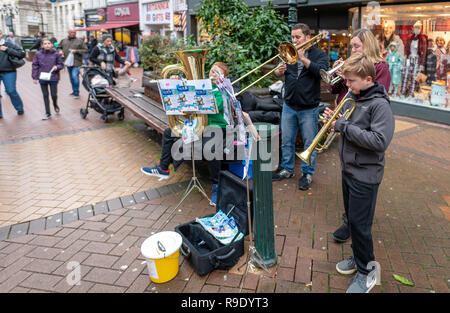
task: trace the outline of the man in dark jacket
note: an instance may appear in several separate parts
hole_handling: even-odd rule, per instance
[[[328,68],[328,57],[323,51],[316,47],[312,47],[308,50],[298,49],[298,62],[293,65],[289,65],[283,64],[279,69],[274,72],[277,76],[285,75],[285,92],[284,101],[281,119],[282,143],[281,147],[282,153],[281,169],[273,175],[272,180],[279,180],[292,177],[294,176],[295,153],[295,143],[298,131],[301,131],[303,144],[305,149],[311,144],[318,131],[318,107],[320,103],[320,83],[321,81],[320,70]],[[310,165],[302,161],[301,167],[303,175],[299,181],[299,189],[306,190],[310,187],[315,170],[316,152],[313,152]],[[299,45],[311,38],[311,31],[308,25],[302,23],[294,25],[291,32],[292,40],[295,45]]]
[[[37,37],[35,42],[31,48],[29,49],[32,50],[40,50],[41,48],[41,42],[44,37],[45,37],[45,33],[43,32],[38,32],[38,37]]]
[[[14,44],[9,40],[4,40],[2,31],[0,29],[0,84],[2,80],[5,87],[6,92],[9,96],[13,105],[17,111],[19,116],[24,113],[23,107],[23,103],[16,89],[16,82],[17,76],[16,69],[10,61],[9,57],[16,57],[20,59],[25,58],[25,52],[19,47]],[[0,118],[2,118],[1,101],[0,103]]]
[[[64,56],[66,60],[72,52],[73,56],[73,64],[68,66],[66,63],[73,91],[70,95],[77,99],[79,98],[79,83],[80,85],[79,76],[79,68],[82,64],[83,58],[83,54],[88,52],[86,45],[83,40],[76,37],[76,32],[73,28],[68,31],[68,37],[63,39],[59,44],[57,48],[60,54]]]

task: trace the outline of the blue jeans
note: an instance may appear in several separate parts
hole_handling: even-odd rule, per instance
[[[295,111],[284,102],[283,106],[281,122],[282,140],[281,148],[282,152],[282,158],[281,167],[291,172],[294,172],[295,156],[295,143],[298,131],[300,129],[305,150],[311,144],[318,131],[318,115],[319,111],[318,107],[312,109]],[[311,158],[311,166],[302,161],[301,168],[303,174],[309,174],[314,175],[315,171],[315,166],[317,151],[313,151]]]
[[[16,89],[16,85],[17,73],[15,72],[9,72],[1,74],[0,75],[0,83],[2,80],[5,87],[5,91],[9,96],[13,105],[18,112],[23,110],[23,103]],[[2,116],[1,103],[1,98],[0,101],[0,116]]]
[[[73,92],[75,95],[79,95],[79,87],[80,83],[79,78],[79,67],[75,67],[67,67]]]

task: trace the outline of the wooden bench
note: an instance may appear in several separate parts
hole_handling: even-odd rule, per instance
[[[147,125],[151,127],[159,133],[162,134],[167,127],[168,129],[168,123],[167,116],[161,104],[144,94],[144,88],[110,88],[105,91],[116,101],[129,110],[139,118],[143,120]]]

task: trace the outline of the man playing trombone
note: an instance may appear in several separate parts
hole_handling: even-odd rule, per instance
[[[294,176],[295,153],[295,143],[298,131],[300,128],[304,147],[308,147],[312,142],[318,131],[318,106],[320,102],[320,85],[321,81],[320,70],[328,68],[328,57],[323,51],[313,45],[312,47],[306,50],[302,49],[298,49],[298,60],[296,64],[283,64],[274,72],[276,76],[280,76],[285,75],[285,93],[281,120],[282,142],[281,148],[282,152],[282,157],[281,168],[273,175],[272,180],[278,181],[286,178],[290,178]],[[311,158],[311,166],[304,162],[301,163],[302,175],[299,181],[299,189],[304,190],[309,190],[315,170],[316,151]],[[292,41],[297,47],[311,38],[311,31],[308,25],[300,23],[293,26],[291,31]]]

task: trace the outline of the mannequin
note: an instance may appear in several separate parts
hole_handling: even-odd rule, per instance
[[[399,53],[397,46],[397,42],[394,41],[389,44],[388,49],[389,53],[387,55],[387,61],[389,65],[389,69],[391,76],[391,83],[389,89],[389,94],[393,93],[392,92],[392,88],[394,87],[393,96],[398,96],[398,88],[401,83],[401,74],[404,61],[404,57]]]
[[[388,47],[390,43],[395,42],[397,47],[397,52],[404,56],[404,46],[403,42],[399,36],[394,33],[395,31],[395,22],[392,20],[386,20],[383,25],[383,32],[381,40],[382,40],[382,44],[383,50],[382,48],[383,57],[387,58],[386,57],[389,52],[389,51]]]
[[[426,57],[427,47],[427,36],[422,33],[422,23],[418,20],[413,27],[413,35],[408,38],[407,43],[405,48],[406,60],[406,65],[404,68],[403,81],[401,94],[407,97],[411,97],[414,95],[414,91],[416,91],[416,82],[415,78],[419,72],[424,72],[425,70]]]
[[[428,39],[428,45],[426,63],[426,72],[427,76],[426,83],[431,86],[432,81],[436,81],[437,58],[437,57],[435,53],[433,45],[433,41],[432,39]]]
[[[443,37],[438,36],[435,41],[436,43],[436,48],[435,53],[437,58],[436,61],[436,73],[437,79],[442,80],[446,80],[446,74],[443,69],[441,65],[441,60],[443,55],[447,54],[447,52],[445,46],[445,41]]]

